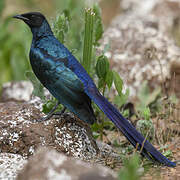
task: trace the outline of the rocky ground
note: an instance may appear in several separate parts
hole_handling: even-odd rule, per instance
[[[24,179],[26,176],[26,179],[62,179],[66,178],[79,179],[86,179],[90,178],[97,179],[116,179],[117,175],[116,170],[119,170],[122,166],[122,160],[118,154],[108,145],[101,142],[96,142],[92,136],[92,132],[88,126],[75,117],[70,113],[66,113],[62,116],[58,118],[52,118],[45,122],[39,122],[37,121],[45,115],[41,111],[41,107],[42,103],[40,99],[31,95],[32,91],[28,91],[32,85],[28,82],[22,81],[24,82],[9,83],[5,84],[2,93],[2,97],[0,105],[0,147],[1,151],[0,156],[0,179]],[[175,137],[173,142],[169,143],[168,149],[173,152],[173,156],[176,160],[180,158],[179,150],[179,138]],[[170,176],[177,177],[179,172],[179,165],[175,168],[158,168],[161,172],[160,177]],[[124,140],[121,135],[117,138],[118,134],[116,134],[115,137],[119,140]],[[152,175],[147,173],[143,179],[147,179]],[[20,92],[27,92],[22,96]],[[153,178],[157,177],[156,171]],[[17,92],[15,97],[14,91]],[[87,170],[81,171],[82,168]],[[144,167],[140,170],[144,171]],[[150,171],[154,171],[153,167]],[[110,140],[112,138],[108,136]]]
[[[49,174],[43,173],[42,179],[47,178],[47,179],[56,178],[53,176],[61,177],[72,176],[72,179],[77,179],[81,177],[97,178],[112,179],[116,176],[110,169],[106,168],[101,171],[99,170],[109,163],[109,168],[112,161],[116,168],[121,167],[121,161],[118,155],[114,152],[112,148],[106,144],[99,142],[97,144],[93,137],[89,126],[81,121],[70,113],[64,113],[61,117],[55,118],[51,118],[50,120],[43,122],[38,121],[45,115],[40,111],[42,103],[40,99],[31,95],[32,91],[27,91],[32,87],[31,83],[23,81],[25,82],[9,83],[5,84],[2,93],[2,97],[0,105],[0,148],[1,152],[0,170],[0,178],[5,179],[7,178],[12,179],[16,177],[19,170],[28,162],[23,171],[18,177],[18,179],[23,179],[27,176],[27,179],[36,178],[40,179],[41,171],[35,172],[33,168],[33,160],[37,166],[42,165],[42,172],[49,168]],[[46,150],[40,149],[36,157],[33,156],[39,147],[47,147],[50,149]],[[87,163],[80,161],[81,160],[94,164],[99,164],[96,169]],[[45,163],[48,167],[44,167],[44,163],[52,160],[52,164]],[[68,170],[75,167],[78,169],[72,172]],[[74,158],[69,159],[65,156],[73,157],[79,160],[77,162]],[[61,161],[59,163],[59,158],[62,159],[63,168],[61,166]],[[81,171],[81,169],[87,167],[87,171]],[[59,154],[58,158],[58,152],[66,154],[64,155]],[[24,92],[24,96],[19,92]],[[31,157],[32,155],[32,160],[27,160]],[[63,164],[63,159],[67,160]],[[56,168],[51,171],[50,170],[51,168]],[[47,159],[43,159],[44,155]],[[100,174],[97,172],[103,172]],[[15,90],[16,96],[14,93]]]

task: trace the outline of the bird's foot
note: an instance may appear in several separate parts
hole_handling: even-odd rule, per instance
[[[48,115],[37,120],[39,122],[46,121],[50,119],[51,117],[55,115],[56,117],[57,118],[63,114],[65,112],[66,108],[65,107],[59,112],[54,112],[54,111],[49,113]]]
[[[53,115],[57,116],[57,117],[62,115],[62,113],[63,115],[66,109],[65,106],[61,111],[53,113]]]

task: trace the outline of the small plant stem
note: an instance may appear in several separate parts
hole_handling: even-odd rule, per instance
[[[90,73],[90,68],[92,63],[91,62],[92,57],[93,41],[93,33],[94,21],[94,17],[95,15],[92,9],[90,8],[86,9],[85,10],[85,30],[84,39],[83,56],[83,60],[82,64],[84,68],[85,68],[88,73]]]
[[[150,131],[151,130],[149,130],[146,135],[141,147],[140,152],[141,153],[143,149],[145,143],[147,139],[148,135]]]

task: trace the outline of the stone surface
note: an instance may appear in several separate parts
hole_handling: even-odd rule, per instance
[[[11,83],[8,88],[3,89],[7,102],[0,103],[0,151],[8,153],[16,153],[26,157],[33,155],[38,146],[48,146],[52,147],[58,151],[63,152],[70,156],[71,156],[103,165],[118,169],[122,166],[121,160],[118,154],[109,146],[100,142],[96,145],[96,143],[92,136],[91,131],[87,124],[84,123],[70,113],[66,113],[58,119],[51,118],[51,119],[45,122],[37,122],[37,120],[43,117],[42,108],[43,103],[41,99],[37,97],[30,95],[31,97],[30,101],[23,102],[19,102],[17,98],[14,99],[14,102],[10,101],[10,97],[6,91],[10,91]],[[12,85],[18,88],[18,84],[22,84],[20,82],[14,83],[13,81]],[[44,94],[49,98],[49,93],[47,92]]]
[[[33,84],[32,86],[31,82],[25,81],[22,81],[18,82],[12,82],[4,83],[2,87],[2,91],[0,100],[4,102],[7,101],[29,101],[31,98],[32,93],[33,89]]]
[[[16,178],[17,174],[23,167],[26,162],[27,162],[21,155],[9,153],[0,153],[0,179],[3,180],[14,180]]]
[[[96,145],[96,141],[93,139],[91,131],[88,125],[81,121],[72,114],[70,113],[65,113],[58,119],[52,118],[45,122],[36,122],[45,115],[41,111],[43,102],[37,97],[30,95],[31,97],[30,101],[23,100],[23,102],[18,100],[17,96],[11,101],[11,96],[5,91],[10,91],[12,86],[18,88],[21,83],[17,83],[13,82],[8,88],[4,88],[3,90],[6,95],[4,99],[7,102],[0,102],[0,141],[1,163],[0,167],[1,177],[7,176],[10,180],[16,178],[17,173],[22,167],[26,161],[25,159],[33,156],[39,146],[50,147],[55,149],[60,152],[73,157],[87,161],[93,164],[99,164],[103,166],[108,166],[112,168],[119,169],[122,165],[121,159],[117,153],[109,146],[100,142]],[[14,160],[19,160],[20,164]],[[7,155],[9,159],[5,156]],[[53,177],[56,175],[54,173]],[[13,162],[10,164],[9,162]]]
[[[45,149],[43,148],[38,151],[36,155],[35,155],[31,158],[17,177],[17,180],[36,180],[34,179],[42,180],[46,179],[47,180],[89,180],[91,179],[96,180],[111,180],[115,179],[115,174],[107,168],[95,165],[95,166],[89,164],[82,161],[73,159],[62,154],[58,153],[54,150],[50,149]]]
[[[6,103],[0,103],[0,151],[3,152],[14,153],[19,154],[25,157],[33,154],[35,150],[38,146],[49,146],[54,147],[57,151],[66,153],[68,155],[83,159],[90,159],[97,154],[98,150],[96,143],[93,138],[89,127],[78,119],[72,115],[67,113],[59,119],[53,119],[43,122],[37,122],[36,120],[40,119],[44,115],[31,104],[25,103],[8,102]]]
[[[172,79],[171,72],[172,62],[180,62],[180,48],[176,45],[172,36],[169,31],[173,28],[174,19],[180,14],[180,9],[175,11],[174,8],[178,8],[180,6],[180,2],[177,1],[171,2],[167,0],[165,1],[148,0],[147,4],[140,1],[127,0],[122,1],[122,6],[124,3],[124,10],[126,6],[126,12],[117,16],[112,22],[105,32],[102,41],[102,45],[99,50],[103,50],[106,44],[110,44],[110,49],[106,53],[110,60],[111,66],[114,69],[120,74],[125,83],[125,88],[129,88],[131,97],[136,97],[138,92],[142,84],[146,79],[151,90],[152,90],[160,86],[165,87],[161,85],[164,84],[167,89],[170,89],[170,83]]]

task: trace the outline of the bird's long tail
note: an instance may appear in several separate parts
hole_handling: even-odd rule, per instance
[[[91,98],[99,107],[106,115],[119,129],[123,134],[129,141],[134,147],[136,147],[138,143],[138,150],[141,150],[141,154],[145,156],[149,159],[153,161],[155,161],[170,167],[175,167],[176,165],[176,163],[172,162],[169,160],[158,151],[151,143],[146,140],[145,139],[127,119],[123,117],[117,109],[103,96],[96,90],[97,91],[92,91],[87,93]]]

